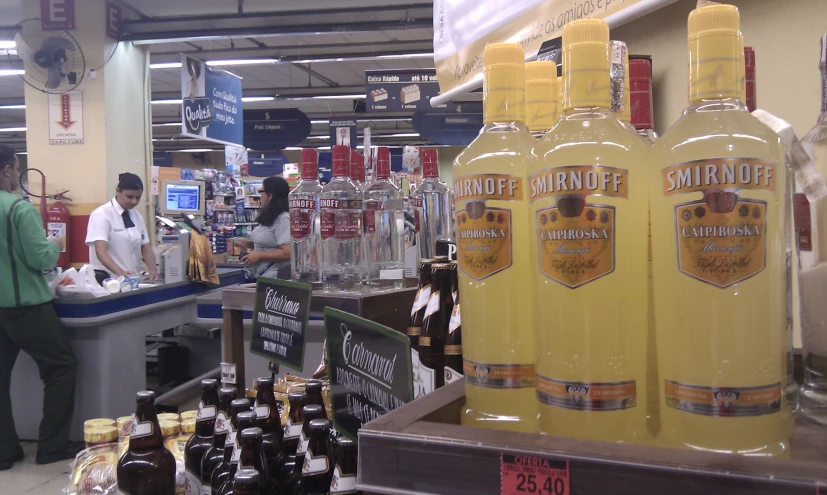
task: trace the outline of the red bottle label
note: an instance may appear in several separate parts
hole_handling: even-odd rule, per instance
[[[295,210],[290,210],[290,219],[291,235],[293,239],[299,240],[308,237],[311,231],[311,216],[310,212],[307,212]]]
[[[363,211],[364,233],[375,233],[376,229],[375,211],[381,209],[379,203],[376,201],[367,201]]]
[[[322,240],[327,240],[335,235],[335,227],[336,225],[334,212],[329,210],[322,210],[320,217],[320,232]]]
[[[360,221],[362,215],[358,212],[340,212],[336,214],[336,219],[334,227],[335,235],[336,239],[341,240],[347,240],[357,238],[361,235],[361,228]]]

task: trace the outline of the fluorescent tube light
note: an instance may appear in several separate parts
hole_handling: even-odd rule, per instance
[[[5,128],[0,128],[0,132],[25,132],[27,129],[27,127],[9,127]]]
[[[0,49],[5,49],[16,48],[16,45],[15,41],[11,40],[0,40]]]
[[[169,63],[160,63],[150,64],[150,69],[160,69],[177,68],[181,68],[182,64],[181,62],[171,62]]]
[[[276,99],[272,96],[253,96],[249,97],[242,97],[242,102],[251,102],[272,101]]]
[[[16,69],[0,69],[0,76],[7,76],[22,75],[26,72],[24,70]]]
[[[155,100],[151,101],[151,104],[181,104],[183,100],[179,99],[167,99],[165,100]]]
[[[0,106],[0,109],[6,110],[10,110],[25,109],[27,105],[23,104],[18,104],[20,105],[8,105]]]
[[[180,122],[170,122],[168,123],[160,123],[152,124],[153,127],[170,126],[174,126],[179,127],[183,124]]]
[[[200,152],[206,152],[221,151],[216,149],[198,148],[193,148],[195,149],[190,149],[172,150],[170,151],[177,152],[189,152],[193,153]]]
[[[207,61],[206,64],[210,66],[223,66],[246,65],[257,65],[272,64],[278,62],[278,59],[231,59],[227,60]]]

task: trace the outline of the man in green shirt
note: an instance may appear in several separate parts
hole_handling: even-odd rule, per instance
[[[31,356],[36,363],[45,386],[42,420],[40,424],[37,463],[46,464],[73,458],[79,446],[68,441],[70,426],[73,415],[77,361],[69,342],[67,331],[52,306],[52,295],[42,272],[55,266],[60,253],[57,243],[46,238],[41,217],[34,207],[11,193],[17,189],[20,176],[19,164],[13,149],[0,144],[0,471],[9,469],[24,456],[13,422],[10,391],[12,371],[18,354],[22,350]]]

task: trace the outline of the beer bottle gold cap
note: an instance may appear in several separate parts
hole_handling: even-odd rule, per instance
[[[98,444],[114,442],[118,437],[118,429],[114,426],[93,426],[84,429],[84,441],[88,444]]]
[[[159,423],[163,437],[166,438],[179,435],[181,431],[181,426],[180,422],[176,421],[166,420],[159,420]]]
[[[537,131],[551,129],[557,121],[557,79],[556,64],[551,61],[533,61],[525,64],[526,110],[526,123],[530,131]]]
[[[185,411],[180,414],[180,418],[182,422],[187,420],[189,419],[193,419],[197,418],[198,412],[197,410],[188,410],[190,411]]]
[[[484,119],[486,123],[525,121],[525,67],[523,47],[518,43],[493,43],[486,46],[483,53],[484,93]]]
[[[90,428],[105,426],[109,426],[116,427],[116,421],[112,419],[106,418],[94,418],[96,419],[91,419],[84,421],[84,431]]]
[[[743,75],[741,68],[742,47],[743,41],[739,40],[740,32],[740,17],[737,7],[730,5],[708,5],[694,10],[689,14],[688,23],[689,63],[689,101],[699,101],[705,99],[732,98],[740,98],[742,92],[740,87]]]
[[[609,28],[607,23],[601,19],[579,19],[571,22],[564,27],[562,36],[564,91],[564,109],[579,107],[593,107],[610,108],[609,41]]]
[[[181,432],[184,434],[192,434],[195,432],[196,424],[196,418],[192,417],[194,418],[190,418],[184,419],[181,423]]]

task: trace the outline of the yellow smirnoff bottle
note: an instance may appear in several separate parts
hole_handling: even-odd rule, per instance
[[[785,338],[786,312],[784,207],[785,163],[778,136],[748,113],[742,101],[738,8],[727,5],[710,5],[691,11],[688,21],[689,57],[689,105],[679,120],[654,144],[650,183],[654,295],[661,399],[659,444],[702,450],[757,455],[788,455],[791,414],[783,400],[782,385],[786,347]]]
[[[516,431],[536,431],[537,405],[534,399],[534,380],[536,351],[534,303],[531,287],[535,269],[529,260],[526,174],[534,140],[525,125],[524,54],[520,44],[499,43],[486,46],[483,56],[484,76],[484,125],[478,137],[455,159],[453,168],[456,236],[460,291],[462,298],[464,372],[466,379],[466,406],[461,420],[464,425]]]
[[[647,174],[648,146],[622,126],[610,109],[609,27],[604,20],[590,19],[571,22],[563,30],[563,113],[554,129],[536,145],[529,180],[532,260],[540,272],[535,279],[538,330],[537,397],[540,403],[540,429],[548,434],[621,442],[648,442],[652,439],[646,428],[647,254]]]
[[[533,135],[539,138],[545,135],[556,123],[559,116],[558,107],[559,102],[557,88],[557,68],[555,63],[551,61],[534,61],[525,64],[526,78],[525,82],[526,94],[526,124]]]

